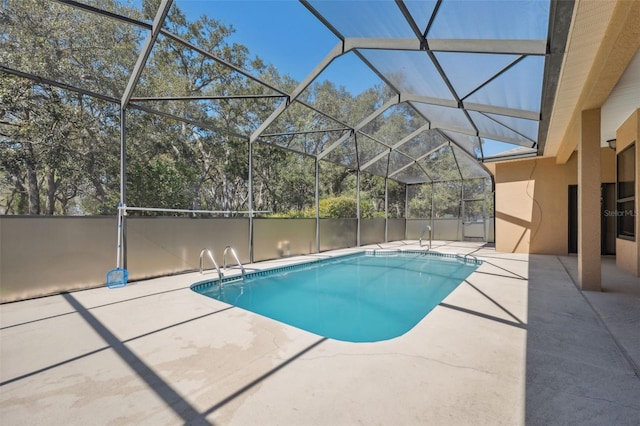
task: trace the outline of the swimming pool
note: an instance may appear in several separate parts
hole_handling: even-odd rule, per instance
[[[429,255],[422,252],[377,252],[370,251],[305,264],[248,274],[246,280],[224,281],[221,287],[217,280],[193,285],[192,289],[198,293],[332,339],[354,342],[372,342],[390,339],[402,335],[411,329],[477,268],[480,262],[470,259]]]

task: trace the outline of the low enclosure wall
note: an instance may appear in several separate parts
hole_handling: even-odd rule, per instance
[[[316,252],[316,219],[254,219],[254,262],[283,257],[308,254]]]
[[[106,272],[116,267],[117,222],[115,217],[17,217],[7,216],[0,219],[1,244],[0,249],[0,301],[3,302],[68,290],[87,288],[104,284]],[[248,262],[249,220],[245,218],[207,218],[131,217],[126,220],[127,248],[127,266],[130,281],[188,271],[196,271],[199,267],[199,256],[202,249],[208,248],[212,250],[218,263],[222,266],[222,254],[227,244],[233,246],[242,262]],[[205,256],[205,267],[211,267],[210,261]]]
[[[429,240],[429,232],[425,230],[427,226],[432,226],[433,231],[432,240],[459,241],[467,239],[479,240],[489,242],[494,242],[494,223],[492,218],[485,220],[484,224],[481,222],[466,223],[457,218],[440,218],[436,219],[406,219],[406,239],[413,240],[418,240],[423,234],[423,240]]]
[[[79,217],[1,216],[0,221],[0,303],[60,292],[104,285],[106,272],[116,267],[117,221],[115,217]],[[250,253],[249,218],[186,218],[164,217],[130,217],[126,219],[127,253],[127,266],[130,281],[198,270],[200,251],[205,248],[211,249],[219,266],[223,265],[222,255],[227,244],[234,247],[242,263],[249,263]],[[312,253],[316,252],[316,219],[270,219],[255,218],[253,222],[253,261],[258,261]],[[430,224],[429,220],[388,219],[386,228],[384,218],[360,220],[360,244],[365,245],[385,242],[385,232],[389,241],[418,238],[425,225]],[[358,235],[358,219],[319,219],[320,251],[356,247]],[[435,221],[434,239],[460,239],[459,223],[455,220]],[[210,260],[205,257],[205,268],[212,268]]]

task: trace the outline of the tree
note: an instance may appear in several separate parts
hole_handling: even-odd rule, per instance
[[[81,210],[87,191],[99,198],[96,202],[86,204],[100,209],[110,196],[110,147],[113,143],[113,109],[94,99],[32,81],[3,74],[0,83],[1,108],[0,113],[0,162],[3,168],[3,192],[6,196],[1,202],[6,213],[31,214],[69,214]],[[126,84],[129,71],[128,63],[133,63],[140,33],[136,28],[118,25],[115,21],[51,2],[44,3],[34,0],[2,0],[0,12],[0,23],[4,26],[1,35],[0,62],[12,68],[59,81],[91,88],[97,92],[114,95]],[[116,10],[125,8],[112,0],[101,0],[93,3]]]
[[[82,140],[78,131],[79,111],[67,100],[62,99],[67,95],[56,89],[35,85],[25,80],[8,76],[0,81],[0,98],[2,121],[0,129],[0,163],[4,170],[12,172],[5,176],[5,184],[12,185],[11,193],[4,207],[6,212],[40,214],[69,213],[69,202],[75,198],[83,181],[82,171],[78,165],[81,161]]]
[[[227,99],[221,100],[153,102],[154,107],[177,116],[199,121],[212,127],[205,128],[156,117],[146,117],[145,120],[157,121],[158,125],[150,126],[142,122],[131,136],[133,145],[130,154],[143,163],[162,155],[176,164],[188,165],[177,170],[189,170],[190,189],[191,198],[185,208],[224,210],[248,209],[248,141],[233,135],[249,134],[275,106],[273,99]],[[157,41],[140,80],[136,96],[231,96],[238,93],[265,94],[271,90],[191,48],[168,38],[161,37]],[[279,76],[258,58],[251,59],[247,47],[236,44],[230,45],[225,41],[234,29],[204,15],[194,22],[189,22],[179,8],[174,6],[170,10],[164,26],[179,38],[249,72],[268,75],[277,80]],[[143,5],[145,14],[150,18],[155,14],[158,1],[145,1]],[[150,138],[156,142],[153,150],[143,151]]]

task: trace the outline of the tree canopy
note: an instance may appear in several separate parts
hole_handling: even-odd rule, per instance
[[[0,71],[0,210],[1,214],[90,215],[115,213],[119,197],[120,113],[118,101],[129,79],[145,34],[143,28],[59,4],[32,0],[0,0],[0,64],[63,84],[53,85]],[[249,195],[249,136],[284,99],[273,87],[290,94],[298,83],[251,53],[247,47],[227,41],[234,28],[206,16],[190,22],[176,5],[172,6],[164,26],[175,38],[160,35],[146,64],[133,95],[137,106],[126,110],[127,202],[132,206],[216,210],[247,210]],[[322,111],[351,126],[383,104],[392,94],[383,83],[355,96],[329,81],[311,83],[297,102],[269,126],[253,149],[253,208],[296,217],[315,209],[315,157],[340,136],[340,123],[317,111]],[[386,152],[389,146],[421,125],[414,111],[399,104],[394,114],[386,114],[371,122],[363,129],[367,136],[350,137],[320,164],[320,194],[324,200],[321,216],[350,215],[355,204],[357,170]],[[430,216],[430,190],[439,214],[459,214],[460,174],[452,156],[432,155],[440,174],[435,180],[452,182],[423,187],[411,200],[411,214]],[[364,171],[360,172],[361,212],[364,218],[385,210],[385,178]],[[140,8],[112,0],[93,0],[88,3],[135,19],[152,21],[158,1],[144,0]],[[405,185],[388,179],[390,217],[404,217]],[[384,156],[370,170],[403,166]],[[64,83],[82,88],[100,97],[65,89]],[[197,50],[209,52],[234,67],[224,66]],[[248,96],[226,96],[241,93]]]

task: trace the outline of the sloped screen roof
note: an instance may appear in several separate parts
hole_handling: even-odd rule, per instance
[[[104,55],[104,60],[91,61],[102,69],[83,70],[73,54],[72,46],[49,53],[57,62],[33,67],[25,57],[22,63],[0,63],[2,71],[34,79],[153,113],[175,115],[175,109],[164,109],[168,102],[206,103],[210,115],[216,114],[216,103],[233,101],[253,118],[244,127],[223,130],[253,142],[267,143],[406,183],[432,182],[451,177],[437,168],[456,166],[458,179],[490,176],[482,163],[493,159],[536,155],[544,144],[549,113],[570,20],[556,17],[572,10],[558,7],[556,1],[455,1],[451,0],[393,1],[300,1],[305,13],[325,27],[335,38],[335,46],[322,58],[302,81],[268,82],[265,76],[256,76],[194,39],[186,40],[173,33],[165,19],[172,5],[186,5],[187,1],[160,0],[154,21],[125,11],[130,2],[61,0],[53,3],[66,5],[68,16],[57,15],[51,19],[76,20],[78,35],[94,26],[113,26],[112,52],[97,49],[95,55]],[[224,75],[229,83],[221,92],[195,97],[188,93],[167,93],[144,65],[164,60],[154,54],[154,46],[179,46],[193,57],[202,57],[201,64]],[[347,73],[367,72],[376,75],[385,87],[387,98],[382,104],[372,104],[358,115],[342,115],[340,109],[314,98],[306,91],[324,71],[348,63]],[[110,87],[96,87],[82,76],[92,73],[113,74]],[[131,37],[140,48],[139,52],[118,52],[118,37]],[[207,116],[190,116],[188,107],[178,119],[207,127]],[[128,58],[129,69],[110,69],[109,55]],[[278,21],[278,9],[288,2],[272,2],[272,17],[265,17],[265,21]],[[198,2],[204,14],[215,13],[215,2]],[[3,46],[13,49],[20,41],[4,37]],[[288,114],[307,117],[303,124],[287,118]],[[39,45],[27,40],[22,48],[39,49]],[[242,92],[234,91],[234,82],[242,80]],[[231,2],[239,8],[247,8],[247,2]]]

